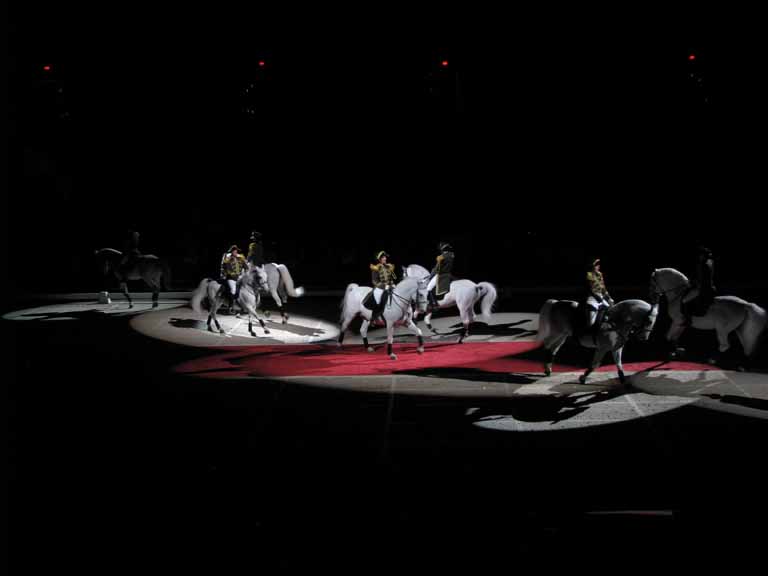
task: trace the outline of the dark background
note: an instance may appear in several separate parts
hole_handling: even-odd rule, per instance
[[[3,218],[6,287],[20,300],[30,293],[101,289],[92,253],[96,247],[119,246],[128,227],[142,231],[141,249],[170,259],[178,289],[217,273],[221,253],[233,242],[244,245],[252,228],[263,231],[268,247],[307,288],[342,288],[348,281],[368,282],[367,262],[383,247],[397,264],[432,264],[438,239],[450,240],[457,250],[457,273],[533,292],[501,304],[503,310],[536,310],[550,290],[580,286],[588,255],[602,255],[607,283],[637,297],[653,267],[672,266],[691,274],[697,244],[708,243],[717,255],[717,287],[765,305],[764,30],[754,8],[703,9],[698,3],[590,8],[379,5],[339,9],[268,5],[117,4],[77,7],[67,3],[17,2],[10,6],[10,172]],[[71,564],[103,573],[104,566],[262,567],[275,562],[302,568],[384,565],[403,568],[412,555],[426,568],[517,567],[520,558],[545,564],[654,559],[663,554],[734,561],[761,554],[753,524],[765,518],[760,453],[765,435],[763,422],[691,407],[654,418],[560,434],[498,435],[467,425],[465,404],[326,393],[280,383],[243,387],[172,377],[169,371],[180,359],[206,353],[148,341],[119,320],[2,324],[12,376],[3,380],[10,416],[15,562],[28,570]],[[675,517],[591,520],[583,513],[597,509],[670,509]],[[585,363],[589,354],[573,345],[569,362]],[[661,358],[662,347],[641,353]]]
[[[141,250],[169,258],[181,289],[217,272],[220,255],[233,241],[245,246],[250,229],[262,230],[277,259],[291,265],[300,284],[338,288],[367,279],[366,263],[380,248],[390,251],[396,264],[433,262],[436,242],[444,238],[456,244],[459,274],[507,285],[578,284],[585,259],[601,254],[608,280],[614,283],[643,284],[652,267],[673,266],[691,274],[695,245],[709,243],[719,257],[718,280],[743,286],[758,279],[753,253],[762,242],[765,213],[755,202],[765,188],[760,131],[765,96],[761,48],[749,13],[707,11],[692,5],[673,9],[648,6],[624,11],[521,11],[460,13],[443,8],[416,12],[284,14],[261,4],[247,9],[136,8],[84,9],[29,3],[12,7],[10,270],[17,270],[28,257],[45,258],[51,291],[90,290],[96,280],[92,249],[119,245],[127,227],[142,231]]]

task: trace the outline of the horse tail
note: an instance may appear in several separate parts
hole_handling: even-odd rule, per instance
[[[341,303],[340,324],[343,324],[345,319],[351,297],[355,289],[356,289],[360,286],[355,283],[350,283],[347,287],[343,298]]]
[[[544,341],[551,335],[551,315],[553,306],[558,302],[554,299],[548,299],[541,308],[539,314],[539,327],[537,337],[537,341]]]
[[[305,291],[303,287],[294,288],[294,284],[290,272],[284,264],[275,264],[285,285],[286,291],[289,296],[294,297],[300,297],[304,295]]]
[[[486,323],[490,322],[492,309],[498,297],[497,291],[495,286],[489,282],[480,282],[477,286],[478,292],[479,290],[481,301],[480,299],[481,310],[480,319]]]
[[[200,281],[198,286],[193,292],[190,301],[190,307],[198,314],[202,313],[202,300],[206,297],[208,285],[211,281],[210,279],[206,278]]]
[[[740,328],[745,355],[749,357],[753,354],[759,342],[760,338],[768,323],[768,315],[764,309],[753,303],[749,303],[746,308],[747,312],[745,320]]]

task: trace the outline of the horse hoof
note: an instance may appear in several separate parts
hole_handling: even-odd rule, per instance
[[[423,354],[424,352],[424,348],[425,347],[421,346],[417,348],[417,353],[419,354]]]
[[[370,345],[367,349],[368,352],[371,353],[375,351],[373,347],[371,346]]]
[[[619,376],[619,380],[622,385],[626,384],[626,379],[623,373],[619,373],[618,378]]]
[[[551,375],[551,371],[552,372],[550,367],[545,367],[544,373],[547,377]]]
[[[395,360],[397,359],[397,355],[393,353],[389,355],[390,359]]]
[[[269,330],[265,328],[264,330],[265,334],[270,334],[270,331]]]
[[[220,334],[224,335],[226,333],[225,330],[221,329],[219,331]]]
[[[336,344],[337,348],[341,348],[343,346],[341,342],[337,342]]]
[[[746,372],[746,368],[743,366],[740,365],[736,367],[736,371],[741,372]]]
[[[287,324],[288,322],[288,318],[286,315],[282,320],[282,324]]]
[[[717,363],[717,359],[715,358],[710,358],[707,360],[708,364],[712,365],[716,365]]]
[[[581,384],[585,384],[586,382],[586,378],[585,376],[581,376],[579,377],[579,381]]]

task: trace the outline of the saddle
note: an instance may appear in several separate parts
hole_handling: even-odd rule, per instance
[[[595,345],[596,343],[596,338],[600,329],[604,324],[609,327],[613,324],[611,319],[607,312],[611,309],[607,307],[601,307],[598,310],[594,323],[590,326],[587,325],[587,320],[583,308],[579,311],[578,316],[579,320],[576,325],[576,333],[575,335],[579,340],[585,337],[590,338]]]
[[[708,291],[701,291],[694,299],[689,302],[682,302],[683,312],[689,312],[691,316],[701,317],[706,315],[710,307],[714,302],[714,298],[715,294]],[[682,298],[684,299],[686,295],[695,288],[691,287],[685,293]]]
[[[381,297],[381,303],[378,305],[376,304],[374,296],[374,289],[371,289],[367,296],[363,299],[362,306],[372,311],[376,309],[379,305],[382,309],[387,305],[390,294],[389,290],[384,290]]]

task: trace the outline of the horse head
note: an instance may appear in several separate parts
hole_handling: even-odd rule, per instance
[[[248,272],[250,275],[251,281],[254,286],[258,290],[268,291],[268,278],[267,273],[264,266],[252,266],[250,263],[249,266]]]
[[[428,289],[427,291],[428,282],[427,278],[422,278],[417,280],[418,282],[415,297],[416,311],[420,314],[426,313],[428,306]]]
[[[668,301],[680,296],[682,293],[690,284],[686,276],[673,268],[663,268],[661,269],[655,269],[651,275],[649,287],[649,295],[651,302],[655,304],[661,296],[666,296]]]
[[[646,313],[640,312],[640,316],[634,323],[636,327],[634,333],[637,339],[644,342],[649,340],[652,331],[658,316],[658,302],[652,304],[650,310]]]

